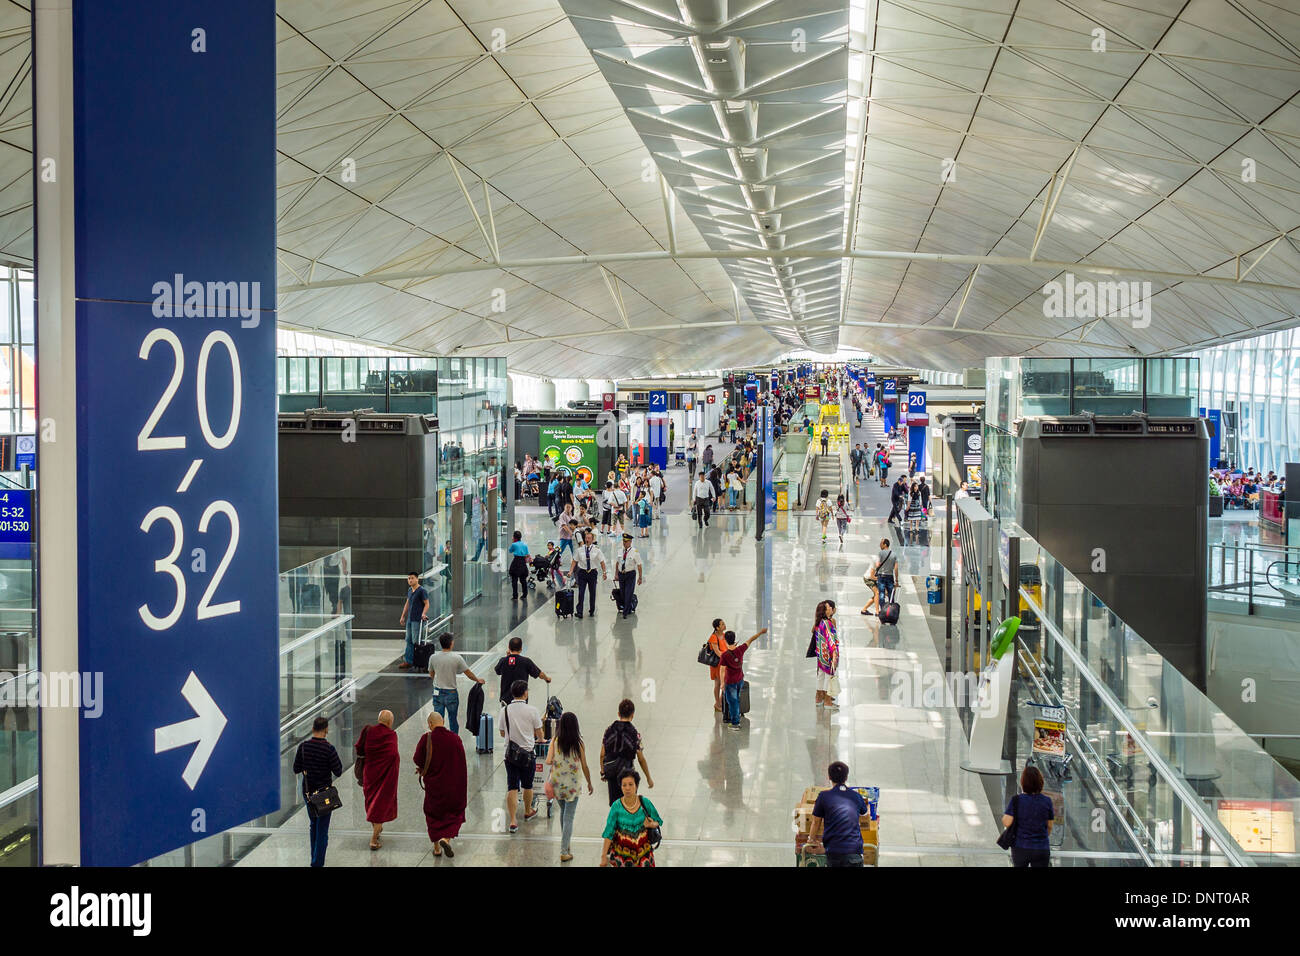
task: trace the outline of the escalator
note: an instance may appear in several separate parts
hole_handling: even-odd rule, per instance
[[[832,503],[838,494],[844,490],[844,483],[841,457],[837,451],[826,454],[817,454],[815,462],[809,482],[804,506],[805,510],[813,510],[822,490],[826,490]]]

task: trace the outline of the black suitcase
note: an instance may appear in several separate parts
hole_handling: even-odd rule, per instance
[[[429,661],[435,650],[435,645],[432,643],[423,643],[414,645],[413,654],[413,669],[423,672],[427,672],[429,665]]]
[[[572,616],[574,612],[574,590],[571,588],[564,588],[556,591],[555,610],[557,618],[566,618]]]
[[[741,715],[746,714],[750,711],[750,686],[748,681],[742,681],[740,685],[739,696],[739,706]]]
[[[900,613],[900,605],[895,602],[887,602],[880,605],[879,618],[882,624],[898,624]]]

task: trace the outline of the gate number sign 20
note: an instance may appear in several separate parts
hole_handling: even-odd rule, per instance
[[[206,444],[215,451],[228,447],[236,436],[240,421],[242,394],[241,368],[237,348],[228,333],[218,330],[210,333],[203,342],[197,361],[196,388],[196,410],[201,433]],[[184,349],[177,335],[167,328],[155,328],[146,335],[139,350],[139,358],[148,362],[155,345],[164,344],[172,351],[173,368],[169,382],[137,435],[137,450],[144,452],[186,448],[186,436],[158,436],[153,433],[182,385],[185,369]],[[185,575],[176,562],[184,550],[184,531],[179,513],[171,506],[157,505],[145,514],[139,527],[147,535],[155,524],[161,521],[171,526],[172,546],[164,558],[154,560],[154,572],[168,576],[174,581],[175,595],[173,606],[162,615],[154,613],[146,603],[137,608],[141,619],[153,631],[166,631],[178,621],[184,609],[187,590]],[[197,533],[206,534],[213,517],[223,514],[231,530],[226,550],[196,608],[196,619],[201,620],[240,612],[239,600],[213,603],[218,587],[237,550],[239,538],[239,517],[234,505],[229,501],[218,499],[207,505],[198,523]],[[223,434],[215,435],[210,422],[208,404],[208,365],[213,349],[219,346],[227,352],[231,366],[232,384],[229,422]],[[188,488],[204,459],[194,458],[177,491],[181,494]]]

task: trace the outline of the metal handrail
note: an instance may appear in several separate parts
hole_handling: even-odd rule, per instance
[[[1091,671],[1083,657],[1059,628],[1027,587],[1020,587],[1021,600],[1036,613],[1041,627],[1051,634],[1056,644],[1071,661],[1112,715],[1130,736],[1145,755],[1150,765],[1168,784],[1192,815],[1213,838],[1232,865],[1242,867],[1255,866],[1254,861],[1247,857],[1216,816],[1209,812],[1187,780],[1164,760],[1146,734],[1130,717],[1122,704],[1115,697],[1109,686]]]

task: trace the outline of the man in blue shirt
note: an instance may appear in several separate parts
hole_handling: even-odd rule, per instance
[[[868,817],[869,809],[862,796],[845,785],[850,771],[845,763],[837,761],[829,765],[828,774],[832,787],[818,795],[812,813],[812,819],[808,843],[811,847],[820,844],[824,847],[828,867],[863,867],[863,843],[860,826]]]
[[[399,622],[405,629],[406,638],[404,660],[399,666],[400,669],[409,669],[414,663],[414,647],[420,636],[421,624],[427,617],[429,602],[427,591],[419,583],[419,573],[411,570],[407,576],[409,590]]]
[[[557,497],[557,492],[559,485],[558,475],[554,475],[550,480],[547,487],[547,499],[548,515],[552,518],[553,522],[557,520],[558,516]]]

